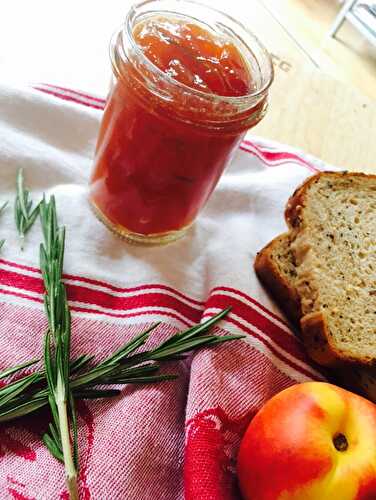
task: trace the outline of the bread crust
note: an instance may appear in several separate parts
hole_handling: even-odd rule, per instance
[[[273,253],[280,244],[282,239],[289,238],[288,232],[275,238],[257,254],[254,264],[255,271],[260,280],[271,294],[277,303],[288,318],[295,326],[299,326],[301,314],[300,299],[294,286],[280,274],[278,267],[273,257]]]
[[[301,221],[300,217],[300,213],[304,204],[305,200],[305,193],[310,185],[316,181],[321,177],[322,173],[318,173],[310,177],[299,186],[289,198],[287,202],[284,215],[286,222],[290,229],[294,229],[299,227]]]

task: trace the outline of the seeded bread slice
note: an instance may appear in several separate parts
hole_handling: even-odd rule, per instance
[[[343,362],[353,362],[365,365],[376,365],[376,177],[363,174],[327,172],[316,175],[307,180],[291,197],[286,208],[286,219],[291,229],[291,247],[295,261],[297,275],[296,288],[301,301],[302,316],[301,326],[304,343],[312,358],[320,364],[327,366],[334,366]]]
[[[295,286],[295,283],[297,275],[292,252],[290,246],[291,241],[289,233],[284,233],[274,239],[258,253],[254,264],[256,272],[260,280],[272,295],[282,310],[286,315],[294,324],[298,325],[301,314],[301,310],[300,299]],[[352,364],[336,370],[336,376],[341,384],[357,392],[360,392],[371,400],[376,403],[376,368],[360,367]]]

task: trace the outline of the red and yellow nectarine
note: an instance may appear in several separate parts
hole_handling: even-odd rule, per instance
[[[238,459],[238,474],[240,487],[245,500],[376,500],[376,405],[361,397],[333,385],[320,382],[312,382],[293,386],[281,392],[268,401],[252,420],[241,443]]]

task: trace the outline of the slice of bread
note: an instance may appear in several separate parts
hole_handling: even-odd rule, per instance
[[[376,365],[376,176],[369,176],[364,174],[327,172],[316,175],[307,180],[291,197],[286,208],[286,219],[290,227],[291,248],[297,276],[295,282],[302,312],[301,325],[303,339],[310,356],[321,365],[334,366],[347,361],[365,365]]]
[[[293,324],[299,326],[301,316],[300,299],[295,284],[297,274],[290,245],[291,242],[289,233],[284,233],[274,239],[262,250],[257,254],[254,266],[256,273],[261,281],[270,292],[283,311]]]
[[[290,237],[290,233],[284,233],[274,239],[258,253],[254,264],[257,275],[289,319],[295,324],[298,325],[302,313],[299,295],[298,295],[295,284],[297,275],[294,262],[294,258],[290,246],[291,241]],[[376,403],[376,369],[358,366],[352,364],[338,369],[336,374],[339,382],[350,389],[360,392],[371,400]]]

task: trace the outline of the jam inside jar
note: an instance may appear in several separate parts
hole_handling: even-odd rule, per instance
[[[267,94],[273,75],[270,57],[257,39],[241,25],[225,15],[202,5],[185,0],[150,0],[136,5],[130,10],[124,25],[113,37],[111,48],[113,79],[100,129],[90,187],[90,201],[98,217],[111,229],[130,241],[144,243],[164,243],[181,237],[205,204],[246,131],[260,121],[265,114],[267,103]]]

